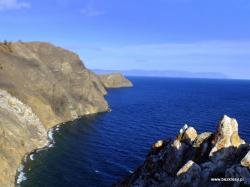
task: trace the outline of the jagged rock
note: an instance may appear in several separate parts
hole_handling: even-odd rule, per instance
[[[197,135],[197,134],[196,130],[192,127],[188,127],[188,126],[186,123],[179,131],[179,133],[176,138],[177,141],[184,142],[191,144],[192,144],[192,142],[196,139]]]
[[[242,144],[245,144],[245,141],[240,138],[238,132],[238,124],[236,120],[237,119],[229,118],[228,116],[224,115],[218,126],[218,127],[217,131],[215,135],[215,139],[213,141],[214,146],[211,151],[209,155],[211,158],[217,151],[230,147],[238,147]],[[222,153],[227,154],[231,154],[231,149],[229,152],[225,151]]]
[[[238,134],[238,124],[236,120],[225,115],[224,115],[219,124],[213,140],[212,143],[212,148],[209,154],[210,160],[215,163],[217,167],[216,170],[218,170],[222,172],[222,174],[225,170],[225,167],[227,167],[231,165],[236,163],[241,156],[245,149],[245,141],[240,138]]]
[[[249,170],[250,168],[250,151],[248,151],[248,152],[245,156],[241,161],[241,165],[248,168]]]
[[[175,180],[172,184],[173,187],[191,186],[190,185],[191,183],[193,187],[199,186],[200,180],[200,176],[201,170],[200,166],[191,160],[190,160],[177,172],[177,176]]]
[[[174,147],[178,150],[179,150],[181,146],[181,142],[177,139],[173,142],[172,146],[173,144],[173,148]]]
[[[209,132],[202,133],[198,135],[194,129],[185,125],[180,131],[175,140],[171,141],[164,146],[161,146],[163,140],[154,145],[161,148],[159,152],[150,152],[144,164],[125,180],[120,183],[118,183],[114,186],[139,186],[143,187],[152,186],[173,187],[178,186],[182,187],[183,186],[191,187],[196,186],[210,186],[212,187],[233,186],[238,184],[233,182],[230,183],[222,181],[212,181],[211,178],[240,177],[244,178],[246,180],[241,184],[249,185],[249,176],[248,163],[249,157],[247,153],[250,151],[250,146],[243,141],[238,135],[238,126],[237,121],[226,116],[225,115],[218,125],[217,133],[213,134]],[[240,166],[241,161],[245,167]]]
[[[199,147],[208,139],[212,136],[212,133],[210,132],[206,132],[199,134],[196,139],[193,145],[195,147]]]
[[[196,139],[197,135],[197,134],[196,130],[192,127],[188,127],[184,132],[182,138],[182,140],[190,140],[192,142]]]
[[[210,132],[206,132],[199,134],[195,140],[193,144],[193,147],[197,150],[196,153],[196,160],[200,160],[199,161],[203,159],[208,156],[209,153],[211,149],[211,140],[213,136],[214,135]]]

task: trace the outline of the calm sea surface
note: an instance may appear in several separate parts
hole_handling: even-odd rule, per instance
[[[26,174],[27,179],[21,183],[21,187],[75,187],[79,186],[94,187],[103,187],[108,186],[127,175],[142,163],[151,146],[156,140],[166,138],[173,138],[182,126],[186,123],[191,125],[196,128],[198,132],[210,131],[214,131],[218,121],[223,114],[237,118],[241,137],[250,142],[250,81],[223,80],[189,79],[154,78],[130,77],[135,87],[128,89],[113,89],[109,90],[109,94],[106,98],[111,106],[112,112],[100,114],[83,118],[61,126],[59,130],[54,133],[55,144],[53,148],[38,153],[34,155],[34,160],[30,160],[26,165],[24,170]]]

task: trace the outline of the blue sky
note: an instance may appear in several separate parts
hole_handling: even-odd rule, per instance
[[[94,69],[115,69],[120,70],[133,69],[156,70],[180,70],[196,72],[218,72],[223,73],[233,78],[250,79],[250,0],[128,0],[124,1],[112,0],[45,0],[41,1],[33,0],[0,0],[0,40],[47,41],[74,51],[80,55],[87,67]]]

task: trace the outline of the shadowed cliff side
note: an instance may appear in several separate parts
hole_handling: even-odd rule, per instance
[[[47,136],[48,129],[58,124],[75,119],[80,116],[101,112],[108,111],[109,107],[104,97],[107,93],[103,83],[98,76],[87,69],[77,55],[67,50],[52,45],[48,43],[36,42],[25,43],[21,42],[5,42],[0,44],[0,166],[0,186],[10,187],[15,185],[15,179],[16,171],[22,160],[25,154],[30,152],[35,149],[43,147],[48,143]]]
[[[238,124],[236,120],[225,115],[219,123],[216,133],[206,132],[198,134],[194,128],[186,125],[181,129],[175,140],[159,140],[153,145],[143,164],[129,176],[122,181],[114,185],[118,187],[134,186],[141,187],[155,186],[160,187],[184,187],[214,186],[218,187],[227,186],[250,186],[250,146],[243,140],[239,137],[238,130]]]

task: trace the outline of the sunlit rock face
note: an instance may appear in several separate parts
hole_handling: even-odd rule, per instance
[[[184,142],[185,141],[191,143],[196,139],[197,135],[197,134],[196,130],[192,127],[188,127],[188,125],[186,124],[180,129],[179,136],[178,134],[177,139]]]
[[[210,156],[213,156],[215,152],[216,152],[221,149],[229,147],[239,147],[240,145],[245,143],[245,141],[240,138],[238,132],[238,124],[236,120],[236,119],[229,118],[229,117],[225,115],[220,122],[218,126],[217,132],[216,132],[214,141],[213,142],[214,146],[210,153]]]
[[[156,142],[147,156],[145,162],[132,174],[122,181],[113,185],[116,186],[139,186],[144,187],[148,186],[177,187],[188,186],[192,187],[207,186],[229,186],[250,185],[250,172],[249,168],[250,154],[250,146],[243,140],[239,137],[238,130],[238,124],[236,120],[227,116],[223,116],[219,123],[218,127],[215,133],[209,132],[198,134],[196,130],[192,127],[185,125],[181,128],[175,140],[161,140]],[[243,178],[246,180],[232,182],[230,183],[224,181],[216,182],[211,181],[211,178],[215,178],[217,177]]]
[[[15,180],[16,170],[20,164],[23,157],[26,153],[36,148],[44,147],[47,143],[47,133],[45,128],[37,116],[35,115],[30,107],[22,103],[22,102],[5,91],[0,89],[0,167],[0,186],[6,187],[10,186],[14,186]]]

